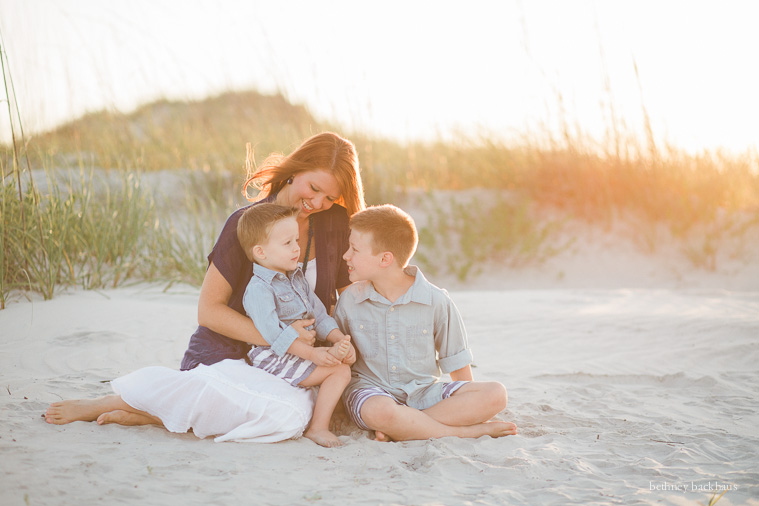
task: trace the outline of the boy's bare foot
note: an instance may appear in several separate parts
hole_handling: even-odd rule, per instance
[[[151,425],[162,425],[162,423],[159,419],[146,415],[136,413],[132,413],[124,410],[116,410],[103,413],[97,418],[97,423],[100,425],[111,424],[113,423],[126,426]]]
[[[61,425],[70,423],[76,421],[95,421],[99,415],[104,412],[105,406],[105,398],[92,400],[69,400],[52,403],[48,408],[44,416],[47,423]]]
[[[392,442],[393,440],[388,436],[384,433],[380,431],[375,431],[375,439],[376,441],[385,442]]]
[[[490,421],[468,427],[474,430],[474,435],[468,437],[479,437],[485,435],[495,438],[517,434],[517,427],[514,423],[501,421]]]
[[[517,434],[517,426],[511,422],[495,421],[490,421],[468,426],[452,427],[450,433],[432,437],[437,437],[454,436],[464,438],[478,438],[486,435],[495,438]],[[382,442],[391,442],[396,441],[384,432],[375,430],[375,440]]]
[[[333,356],[342,361],[347,355],[350,349],[350,339],[345,339],[334,344],[328,351]]]
[[[326,429],[322,430],[316,430],[308,429],[304,434],[304,436],[310,439],[320,446],[331,448],[332,447],[336,447],[343,446],[341,442],[335,434]]]

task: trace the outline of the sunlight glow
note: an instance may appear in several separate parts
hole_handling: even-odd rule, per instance
[[[156,98],[197,99],[231,89],[255,89],[267,93],[279,91],[293,101],[306,104],[317,117],[336,121],[348,130],[357,129],[397,139],[455,139],[459,132],[475,139],[480,133],[507,139],[561,132],[563,121],[602,142],[609,134],[612,117],[638,138],[644,138],[643,106],[648,113],[656,139],[693,152],[721,148],[738,151],[755,148],[759,134],[759,67],[753,63],[759,42],[759,4],[748,1],[701,3],[678,1],[477,1],[466,3],[446,1],[326,2],[256,2],[225,0],[192,2],[134,0],[58,2],[51,0],[0,3],[0,23],[25,128],[30,132],[43,130],[89,111],[112,107],[126,112]],[[7,113],[0,122],[0,140],[10,139]]]

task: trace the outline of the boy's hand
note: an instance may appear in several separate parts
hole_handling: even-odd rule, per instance
[[[309,359],[313,362],[318,366],[322,366],[329,367],[337,365],[342,362],[330,353],[328,348],[323,347],[313,348]]]
[[[298,339],[300,339],[310,346],[314,345],[316,337],[316,333],[315,330],[309,330],[305,328],[314,324],[315,320],[313,319],[307,319],[303,320],[297,320],[290,325],[297,331],[298,335]]]

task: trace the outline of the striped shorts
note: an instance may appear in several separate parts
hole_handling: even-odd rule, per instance
[[[286,381],[292,385],[297,386],[313,372],[317,365],[312,362],[289,353],[282,356],[278,356],[272,351],[270,347],[262,346],[255,346],[248,352],[247,359],[248,363],[273,375]]]
[[[399,405],[405,405],[389,393],[379,387],[370,387],[368,388],[360,388],[353,391],[346,397],[344,402],[348,413],[354,423],[360,428],[364,430],[371,430],[364,422],[360,415],[360,411],[365,401],[374,396],[383,396],[391,398]],[[466,381],[455,381],[446,383],[442,391],[442,396],[440,400],[446,399],[468,382]]]

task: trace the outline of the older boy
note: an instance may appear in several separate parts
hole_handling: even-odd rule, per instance
[[[358,353],[351,380],[344,394],[346,408],[353,421],[361,428],[375,431],[376,440],[416,440],[448,436],[477,437],[484,435],[499,437],[516,433],[516,425],[491,419],[507,405],[507,392],[499,382],[474,382],[471,370],[472,354],[468,347],[464,326],[457,309],[445,291],[429,283],[417,267],[407,265],[416,248],[419,239],[411,216],[394,206],[384,205],[369,208],[351,217],[350,248],[344,255],[352,283],[341,295],[334,316],[343,331],[350,335]],[[451,383],[441,382],[441,369],[451,377]]]

